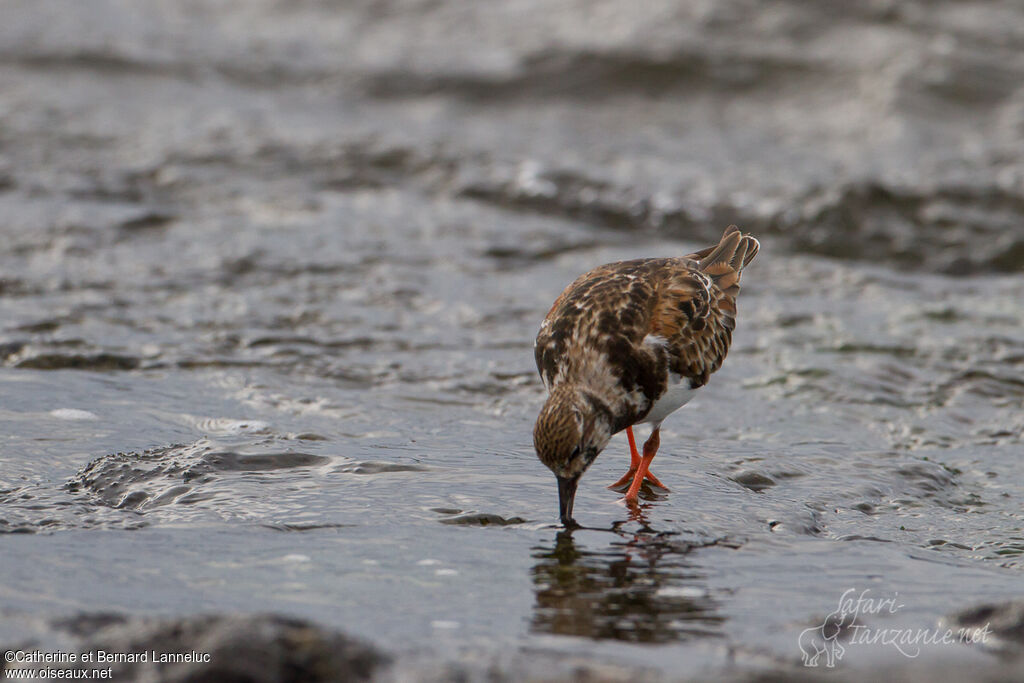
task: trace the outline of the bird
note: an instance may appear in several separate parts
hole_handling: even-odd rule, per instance
[[[742,271],[757,255],[760,242],[731,224],[717,244],[683,257],[634,259],[601,265],[579,276],[559,295],[541,324],[534,346],[535,362],[548,395],[534,425],[533,440],[538,459],[554,473],[558,484],[560,522],[566,527],[578,526],[573,518],[573,505],[580,478],[616,433],[626,430],[632,462],[626,474],[608,488],[627,488],[624,501],[634,507],[643,481],[668,490],[648,469],[660,446],[660,426],[666,417],[687,403],[722,365],[730,347],[737,312],[736,303]],[[632,426],[647,422],[653,427],[640,455],[636,445]]]

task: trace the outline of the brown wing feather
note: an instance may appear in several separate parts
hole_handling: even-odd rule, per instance
[[[718,244],[679,260],[666,276],[663,287],[659,289],[653,316],[654,331],[669,341],[670,370],[690,379],[696,388],[705,384],[711,374],[720,368],[728,352],[735,323],[736,307],[741,271],[756,255],[759,245],[755,239],[742,233],[734,226],[729,226]]]
[[[653,314],[651,332],[670,341],[686,331],[703,329],[709,313],[711,302],[710,279],[694,269],[688,264],[680,263],[666,273],[666,277],[658,292]]]

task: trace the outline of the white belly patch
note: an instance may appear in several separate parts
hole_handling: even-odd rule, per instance
[[[670,376],[667,390],[654,404],[651,409],[641,422],[650,423],[657,427],[667,416],[687,403],[692,399],[697,390],[691,387],[691,381],[673,373]]]

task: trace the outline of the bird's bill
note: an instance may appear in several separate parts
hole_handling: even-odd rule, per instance
[[[558,483],[559,499],[560,519],[561,523],[567,527],[574,526],[576,524],[572,517],[573,505],[579,479],[579,476],[572,478],[567,478],[557,477]]]

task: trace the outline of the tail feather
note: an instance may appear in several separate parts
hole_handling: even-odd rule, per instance
[[[741,270],[754,259],[759,249],[759,243],[754,237],[742,234],[737,226],[731,225],[725,231],[718,245],[699,251],[691,257],[698,261],[698,268],[710,277],[723,292],[734,296],[738,293]]]
[[[738,272],[753,259],[759,248],[759,244],[756,239],[749,235],[743,235],[737,226],[731,225],[725,231],[718,245],[698,253],[700,269],[705,272],[714,265],[720,263],[725,263]]]

